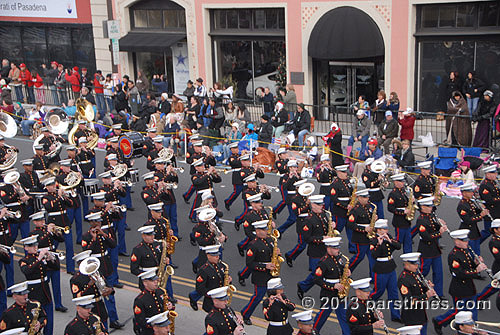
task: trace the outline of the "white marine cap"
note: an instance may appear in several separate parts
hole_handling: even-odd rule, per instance
[[[155,175],[153,174],[156,174],[152,171],[147,173],[146,173],[142,175],[142,177],[144,180],[153,179],[154,179]]]
[[[29,334],[25,331],[25,327],[21,327],[17,328],[11,329],[1,332],[0,335],[27,335]]]
[[[287,162],[287,166],[290,167],[298,167],[298,163],[297,160],[290,160]]]
[[[23,243],[23,245],[27,246],[31,245],[38,244],[38,235],[33,235],[20,240],[21,243]]]
[[[193,133],[192,135],[188,137],[189,141],[192,142],[196,140],[200,139],[200,134],[198,133]]]
[[[249,197],[247,197],[247,201],[250,202],[258,202],[262,201],[262,193],[258,193]]]
[[[491,228],[499,228],[500,226],[500,219],[494,219],[491,223]]]
[[[66,150],[69,151],[76,151],[76,147],[74,145],[70,145],[66,147]]]
[[[102,221],[102,213],[100,212],[96,212],[94,213],[89,213],[89,214],[85,216],[85,219],[89,221]]]
[[[143,280],[153,280],[158,279],[157,272],[158,267],[154,267],[154,268],[149,269],[139,274],[138,277]]]
[[[201,194],[201,198],[203,202],[204,201],[211,198],[215,198],[214,197],[210,189],[208,189],[204,190]]]
[[[252,181],[256,181],[256,174],[254,173],[252,174],[251,174],[247,176],[243,179],[243,182],[247,183]]]
[[[204,158],[200,158],[198,159],[194,161],[193,161],[191,165],[194,166],[199,166],[203,165],[204,161]]]
[[[281,278],[277,277],[279,278],[272,278],[267,281],[267,290],[272,290],[283,289],[284,287],[282,283]]]
[[[330,161],[330,157],[329,154],[322,154],[320,157],[320,161]]]
[[[33,214],[29,216],[29,217],[31,221],[38,220],[45,220],[45,216],[46,212],[45,210],[41,210],[41,211],[36,212]]]
[[[35,145],[32,147],[36,150],[43,150],[43,144],[38,144],[36,145]]]
[[[72,258],[75,262],[78,262],[83,260],[91,256],[92,250],[86,250],[84,251],[74,255]]]
[[[32,165],[33,163],[33,159],[24,159],[26,160],[22,160],[21,163],[23,166],[26,165]]]
[[[256,229],[267,229],[268,221],[270,220],[260,220],[252,223],[252,226]]]
[[[198,215],[198,219],[201,221],[205,221],[204,222],[212,220],[216,215],[217,213],[215,209],[211,208],[208,208],[201,210]]]
[[[156,203],[148,205],[148,209],[154,211],[162,211],[163,207],[163,202],[158,202],[160,203]]]
[[[105,200],[106,192],[104,191],[100,191],[102,192],[98,192],[91,194],[92,201],[93,200]]]
[[[146,225],[141,227],[140,227],[136,230],[139,232],[143,234],[153,234],[154,232],[155,226],[153,225]]]
[[[413,252],[409,253],[401,254],[400,257],[404,263],[405,262],[418,263],[420,259],[421,253],[419,252]]]
[[[111,175],[111,171],[109,170],[107,171],[106,171],[102,173],[101,172],[98,176],[101,178],[109,178],[113,177]]]
[[[454,239],[468,239],[468,235],[470,231],[469,229],[458,229],[460,230],[455,230],[450,232],[450,236]]]
[[[165,164],[166,162],[166,160],[165,159],[161,157],[158,157],[153,160],[153,164]]]
[[[14,294],[16,294],[21,295],[30,293],[29,292],[28,283],[27,281],[23,281],[25,282],[18,283],[8,288],[8,290],[12,292]]]
[[[224,286],[222,287],[216,288],[211,290],[207,292],[207,295],[214,299],[223,300],[228,300],[229,298],[227,294],[228,286]]]
[[[229,148],[238,148],[239,144],[239,142],[232,142],[229,144]]]
[[[50,177],[46,179],[43,182],[44,186],[47,186],[55,183],[56,182],[55,177]]]
[[[433,206],[434,204],[434,199],[435,199],[432,195],[431,197],[427,197],[420,199],[417,201],[419,205],[429,206]]]
[[[161,327],[165,327],[170,326],[171,322],[169,319],[169,311],[165,311],[165,312],[158,314],[146,319],[147,323],[151,324],[152,326]]]
[[[405,181],[406,174],[404,173],[398,173],[393,175],[392,174],[391,179],[394,181]]]
[[[482,171],[485,173],[496,173],[497,171],[497,165],[493,165],[495,164],[487,166],[486,166],[482,168]]]
[[[473,316],[472,312],[470,311],[460,311],[455,315],[455,319],[454,320],[456,324],[461,325],[474,325],[475,323],[472,316]]]
[[[357,190],[355,194],[356,194],[356,196],[368,197],[369,195],[369,189],[367,188],[362,188],[364,189]]]
[[[313,318],[312,317],[313,310],[309,310],[301,312],[292,315],[293,318],[297,320],[296,321],[306,325],[313,324],[314,322]]]
[[[370,157],[366,159],[364,163],[367,165],[373,164],[372,163],[376,160],[372,157]]]
[[[325,245],[327,247],[331,247],[338,248],[340,245],[342,239],[339,235],[338,237],[328,237],[323,239],[322,241]]]
[[[350,286],[354,289],[358,289],[366,291],[368,291],[371,289],[370,286],[371,278],[364,278],[352,282]]]
[[[280,147],[277,152],[278,156],[280,154],[286,153],[287,151],[288,150],[284,147]]]
[[[93,302],[94,304],[95,300],[94,295],[87,295],[79,297],[72,299],[72,300],[76,305],[87,309],[90,309],[94,307]]]
[[[245,154],[240,156],[240,161],[244,160],[248,160],[250,159],[250,155],[249,154]]]
[[[88,141],[86,137],[83,136],[78,139],[78,144],[83,143],[88,143]],[[110,141],[112,142],[114,141],[111,141],[111,138]],[[117,138],[116,143],[118,140]]]
[[[112,127],[112,129],[122,129],[122,124],[120,123],[116,123],[118,124],[113,124]]]
[[[204,246],[200,248],[201,250],[205,251],[206,254],[215,255],[219,255],[220,253],[220,245],[216,244],[217,245],[212,245]]]
[[[308,198],[311,204],[312,203],[319,204],[323,204],[324,202],[325,195],[321,194],[317,195],[313,195]]]
[[[303,179],[299,180],[295,182],[294,182],[293,186],[296,187],[298,187],[306,183],[307,183],[307,179]]]
[[[298,192],[301,196],[310,196],[315,190],[315,188],[314,184],[306,182],[299,186],[297,193]]]
[[[395,329],[399,332],[399,335],[419,335],[421,332],[422,325],[410,325],[412,326],[406,326]]]
[[[432,161],[426,160],[428,161],[425,161],[417,163],[417,167],[421,168],[422,169],[430,169],[432,164]]]
[[[199,139],[201,140],[192,141],[193,146],[202,146],[203,144],[203,140]]]
[[[63,159],[65,160],[60,160],[59,163],[61,166],[70,166],[72,161],[72,159]]]
[[[377,219],[374,225],[374,228],[379,229],[387,229],[388,227],[388,220],[386,219]]]
[[[163,142],[163,138],[165,138],[161,135],[158,135],[152,138],[153,142],[157,143],[161,143]]]
[[[464,191],[469,191],[473,192],[476,188],[476,185],[473,183],[467,183],[465,184],[464,184],[460,186],[460,190],[463,192]]]
[[[347,171],[349,167],[350,166],[346,164],[344,165],[338,165],[333,168],[337,171],[347,172]]]
[[[105,158],[109,161],[112,160],[117,160],[117,155],[113,153],[108,154]]]

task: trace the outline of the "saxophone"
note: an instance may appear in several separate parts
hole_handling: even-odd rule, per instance
[[[350,286],[353,280],[348,276],[349,266],[349,258],[342,254],[339,255],[344,259],[345,262],[342,276],[340,280],[340,284],[345,288],[342,292],[338,292],[338,296],[341,300],[342,299],[348,296],[349,292]]]
[[[95,329],[95,334],[97,335],[101,335],[103,332],[101,325],[101,320],[99,316],[95,314],[90,314],[93,315],[97,320],[93,325]]]
[[[228,264],[221,261],[221,264],[226,267],[225,268],[224,273],[224,277],[223,286],[227,286],[228,288],[228,294],[229,298],[227,303],[228,307],[231,303],[233,295],[233,293],[237,291],[236,287],[230,283],[229,276],[229,268]]]
[[[271,263],[275,265],[275,269],[270,271],[270,274],[274,277],[278,277],[280,274],[281,265],[284,261],[283,257],[282,256],[278,254],[278,238],[272,235],[271,236],[272,240],[273,238],[273,252],[271,258]]]
[[[439,181],[439,177],[435,176],[437,175],[432,175],[432,178],[435,180],[434,191],[433,195],[435,199],[434,200],[434,204],[435,206],[439,206],[441,202],[443,194],[440,190],[439,185],[440,187]]]
[[[407,215],[406,213],[406,218],[408,221],[412,221],[414,219],[415,215],[416,208],[415,205],[415,200],[413,190],[411,187],[407,187],[407,192],[409,193],[408,200],[408,204],[406,208],[408,211]]]
[[[373,211],[371,217],[369,226],[372,228],[371,232],[367,233],[367,237],[370,238],[370,239],[375,237],[376,235],[375,228],[374,230],[376,219],[377,221],[377,205],[371,202],[370,203],[373,207]]]
[[[169,334],[174,335],[175,333],[175,319],[178,315],[178,313],[174,311],[170,310],[168,313],[168,320],[170,321],[169,328]]]
[[[167,265],[168,253],[169,243],[165,240],[161,240],[162,246],[162,251],[161,258],[159,266],[158,274],[159,280],[159,287],[164,288],[166,287],[168,277],[174,274],[174,269],[169,265]]]
[[[327,236],[330,237],[335,237],[340,236],[340,232],[338,230],[334,229],[332,218],[332,213],[329,211],[325,210],[323,211],[327,214],[328,220],[328,231]]]
[[[269,208],[270,212],[268,221],[267,226],[268,231],[268,235],[272,237],[279,238],[280,236],[280,232],[276,229],[274,229],[272,225],[273,221],[273,207],[269,206],[266,207]]]
[[[351,196],[350,201],[348,205],[349,206],[352,208],[353,208],[357,201],[357,197],[356,195],[358,183],[358,178],[354,177],[353,178],[355,182],[354,183],[353,190]]]
[[[175,253],[175,245],[178,241],[178,237],[170,233],[171,227],[170,228],[170,223],[168,219],[164,219],[166,220],[167,236],[167,241],[168,245],[167,248],[167,252],[170,256],[171,255],[174,253]]]
[[[40,302],[34,301],[30,301],[33,302],[35,305],[36,303],[36,306],[33,312],[33,317],[28,330],[28,335],[33,335],[37,334],[40,330],[37,331],[35,328],[38,321],[41,308],[41,306]]]

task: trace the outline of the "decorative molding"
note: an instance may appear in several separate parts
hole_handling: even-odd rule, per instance
[[[385,23],[388,28],[391,28],[391,6],[389,5],[373,5],[373,7],[383,18]]]
[[[304,30],[306,27],[308,22],[314,14],[318,9],[320,7],[316,6],[312,6],[310,7],[302,7],[302,11],[301,15],[302,19],[302,29]]]

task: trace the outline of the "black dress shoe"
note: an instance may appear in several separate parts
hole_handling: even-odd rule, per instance
[[[276,211],[273,211],[273,219],[276,219],[277,215]]]
[[[191,203],[183,196],[182,197],[183,199],[186,204],[187,204]]]
[[[198,305],[196,301],[192,300],[192,299],[190,296],[189,299],[191,308],[195,311],[198,311]]]
[[[182,241],[182,237],[181,236],[177,236],[179,242]]]
[[[241,286],[246,286],[245,279],[241,277],[240,273],[238,273],[238,281]]]
[[[230,205],[229,204],[225,202],[225,207],[227,211],[230,211]]]
[[[14,295],[11,293],[7,293],[7,297],[11,297]]]
[[[67,312],[68,308],[67,308],[63,306],[55,308],[56,311],[62,312],[64,312],[62,313]]]
[[[190,219],[192,223],[197,223],[197,220],[194,218],[192,218]]]
[[[399,318],[391,318],[391,321],[394,322],[398,323],[402,323],[402,320]]]
[[[125,229],[127,231],[131,231],[131,228],[128,226],[126,226]]]
[[[114,284],[113,287],[117,288],[121,288],[120,289],[124,287],[124,285],[123,284],[118,282],[119,283]]]
[[[196,246],[197,244],[196,240],[190,239],[190,243],[192,246]]]
[[[442,330],[442,326],[438,324],[438,321],[434,318],[432,318],[432,321],[436,334],[441,335],[443,334]]]
[[[110,328],[116,329],[120,329],[124,327],[124,324],[123,324],[118,321],[114,321],[110,323]]]
[[[192,270],[196,275],[197,273],[197,266],[194,264],[192,264]]]
[[[292,259],[289,255],[285,254],[285,256],[286,262],[289,267],[293,267],[293,261]]]
[[[235,221],[234,224],[234,226],[237,232],[238,231],[240,230],[240,224]]]
[[[245,256],[243,248],[241,248],[238,246],[237,246],[239,254],[240,254],[240,256],[244,257]]]
[[[135,211],[135,208],[133,207],[131,207],[126,209],[129,211]]]
[[[73,275],[76,273],[73,271],[67,271],[67,274]]]
[[[123,252],[119,253],[119,255],[124,257],[128,257],[131,256],[127,253],[124,253]]]
[[[247,325],[252,325],[252,323],[251,319],[243,319],[244,324]]]
[[[173,269],[177,269],[179,267],[177,265],[171,262],[170,265]]]
[[[297,285],[297,294],[300,300],[302,300],[304,296],[305,292],[302,289],[298,283]]]
[[[169,300],[172,304],[176,304],[178,301],[176,298],[172,297],[173,298],[169,298]]]

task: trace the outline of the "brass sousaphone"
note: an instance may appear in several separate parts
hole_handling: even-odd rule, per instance
[[[68,134],[68,142],[72,145],[77,145],[75,134],[78,129],[78,120],[84,120],[91,123],[94,119],[94,110],[92,104],[85,99],[79,98],[76,102],[75,124]],[[94,129],[89,129],[91,133],[87,138],[88,143],[87,146],[90,149],[94,149],[97,145],[99,137]]]
[[[66,113],[63,109],[59,108],[54,108],[47,113],[45,117],[46,128],[47,127],[51,133],[58,135],[65,133],[69,127],[70,121]]]

